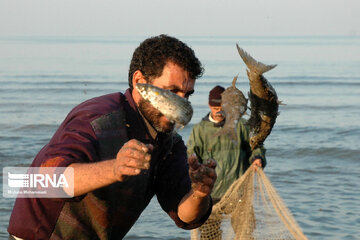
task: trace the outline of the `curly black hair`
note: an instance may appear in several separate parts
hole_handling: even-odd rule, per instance
[[[152,37],[145,40],[135,49],[130,65],[128,79],[130,88],[132,89],[132,78],[135,71],[140,70],[149,83],[154,78],[161,76],[164,67],[169,60],[186,70],[191,78],[196,79],[202,76],[204,70],[201,63],[195,55],[194,51],[184,43],[173,37],[172,37],[163,34],[158,36]]]

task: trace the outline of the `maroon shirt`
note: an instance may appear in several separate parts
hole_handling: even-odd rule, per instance
[[[177,208],[181,198],[191,189],[191,183],[189,178],[186,148],[180,136],[176,134],[167,135],[159,132],[153,140],[144,121],[138,112],[129,88],[125,94],[115,93],[91,99],[77,106],[71,111],[47,145],[38,153],[31,166],[36,167],[65,167],[73,163],[91,163],[115,158],[117,153],[124,143],[131,139],[136,139],[144,143],[150,143],[155,146],[152,156],[149,170],[143,170],[140,175],[128,177],[124,182],[117,182],[108,186],[72,199],[24,198],[18,198],[15,203],[7,232],[15,236],[26,239],[122,239],[133,225],[155,194],[162,208],[173,219],[177,226],[186,229],[191,229],[200,226],[208,217],[212,208],[197,224],[187,224],[181,221],[177,214]]]

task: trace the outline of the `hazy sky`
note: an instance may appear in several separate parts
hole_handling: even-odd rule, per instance
[[[56,35],[65,36],[69,35],[104,36],[137,36],[154,35],[162,33],[185,36],[194,35],[208,36],[223,35],[239,36],[251,35],[360,35],[360,0],[0,0],[0,36],[25,35]]]

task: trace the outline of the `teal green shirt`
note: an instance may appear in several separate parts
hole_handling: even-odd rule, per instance
[[[248,125],[246,125],[244,119],[240,119],[237,126],[237,143],[235,143],[226,135],[215,137],[213,136],[222,128],[209,121],[208,114],[200,123],[196,124],[193,128],[187,144],[187,153],[190,155],[194,153],[202,160],[212,158],[217,161],[217,165],[216,169],[217,177],[211,196],[215,199],[218,199],[222,197],[233,182],[239,178],[247,169],[256,158],[261,158],[263,168],[266,165],[265,148],[261,146],[251,151],[249,143],[249,134],[250,130]]]

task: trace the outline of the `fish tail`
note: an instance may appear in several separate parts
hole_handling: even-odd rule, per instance
[[[276,65],[267,65],[257,61],[250,55],[236,44],[238,51],[240,55],[244,62],[247,66],[250,71],[251,72],[255,72],[260,75],[272,69],[278,65],[274,64]]]

